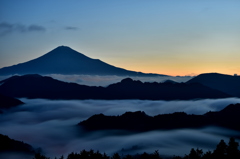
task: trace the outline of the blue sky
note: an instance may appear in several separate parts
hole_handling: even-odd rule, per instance
[[[96,58],[113,65],[131,70],[152,73],[156,73],[172,75],[194,75],[207,72],[216,72],[228,74],[240,73],[240,67],[239,63],[240,55],[240,0],[152,0],[148,1],[144,0],[63,0],[0,0],[0,68],[27,61],[40,56],[46,53],[60,45],[66,45],[92,58]]]

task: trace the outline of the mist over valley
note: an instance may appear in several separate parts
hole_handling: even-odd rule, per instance
[[[132,112],[139,111],[143,111],[147,114],[152,116],[160,114],[165,114],[177,112],[185,112],[188,114],[203,114],[209,111],[220,111],[228,105],[234,103],[240,103],[240,98],[211,99],[178,101],[162,101],[140,100],[58,100],[32,99],[20,98],[25,104],[4,111],[1,115],[0,121],[1,133],[7,135],[11,138],[25,142],[31,145],[35,148],[42,147],[42,153],[52,157],[64,155],[66,156],[71,152],[78,152],[84,149],[88,150],[92,149],[111,154],[118,152],[122,154],[133,154],[145,152],[151,153],[158,149],[161,155],[183,155],[188,153],[191,148],[201,147],[205,151],[215,149],[217,143],[222,139],[227,140],[232,136],[236,137],[239,142],[240,132],[220,127],[208,127],[193,129],[153,130],[155,131],[138,132],[111,130],[89,132],[87,133],[76,125],[80,122],[93,115],[102,113],[106,115],[120,115],[128,111]]]

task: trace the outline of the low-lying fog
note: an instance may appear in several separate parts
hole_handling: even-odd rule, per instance
[[[239,136],[239,132],[227,129],[214,127],[209,127],[198,129],[184,129],[161,131],[154,131],[139,133],[134,133],[118,131],[101,131],[89,133],[85,133],[76,126],[79,122],[95,114],[102,113],[106,115],[120,115],[127,111],[144,111],[150,116],[161,114],[183,111],[189,114],[203,114],[209,111],[219,111],[229,104],[236,103],[240,103],[240,98],[215,99],[211,99],[184,101],[159,101],[137,100],[56,100],[34,99],[26,99],[21,99],[25,104],[15,108],[6,111],[0,115],[0,133],[8,136],[11,138],[29,143],[36,148],[41,147],[45,155],[51,157],[60,157],[62,154],[66,157],[71,151],[78,152],[84,149],[89,150],[89,149],[98,150],[102,153],[105,152],[110,155],[116,152],[123,154],[133,154],[147,152],[151,153],[158,149],[161,155],[181,155],[188,154],[191,148],[201,148],[205,151],[215,149],[217,144],[223,139],[228,142],[230,136]]]

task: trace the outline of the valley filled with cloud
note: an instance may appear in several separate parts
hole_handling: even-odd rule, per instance
[[[218,111],[233,103],[240,103],[240,98],[210,99],[179,101],[170,101],[130,100],[58,100],[32,99],[20,98],[26,104],[6,110],[1,115],[0,121],[1,133],[6,134],[11,138],[29,143],[35,148],[41,147],[42,153],[54,158],[55,156],[59,157],[62,155],[66,156],[72,152],[79,152],[83,149],[90,150],[90,149],[97,150],[101,152],[105,152],[110,155],[116,152],[123,154],[135,154],[141,152],[147,152],[151,153],[158,149],[161,155],[171,156],[188,154],[191,148],[195,148],[199,147],[206,151],[215,149],[218,142],[222,139],[226,141],[233,136],[238,138],[237,141],[239,141],[239,133],[238,131],[217,127],[206,127],[194,129],[185,129],[159,130],[135,133],[137,132],[113,130],[86,132],[80,127],[77,124],[93,115],[102,113],[106,115],[120,115],[128,111],[143,111],[148,115],[153,116],[159,114],[166,114],[176,112],[185,112],[188,114],[203,114],[209,111]]]

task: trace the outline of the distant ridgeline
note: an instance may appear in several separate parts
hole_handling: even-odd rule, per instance
[[[211,88],[214,89],[224,92],[232,96],[236,97],[240,97],[240,76],[234,76],[221,74],[215,73],[205,73],[207,74],[202,74],[192,79],[185,83],[188,83],[186,84],[195,83],[199,83],[206,86]]]
[[[189,128],[197,128],[207,126],[216,126],[228,128],[238,130],[240,130],[240,104],[231,104],[222,110],[218,112],[209,112],[203,115],[189,115],[183,112],[178,112],[171,114],[166,114],[153,116],[149,116],[143,112],[140,111],[136,112],[127,112],[120,116],[106,116],[102,114],[94,115],[88,119],[81,122],[78,125],[88,131],[98,130],[115,129],[121,130],[138,131],[145,131],[161,129],[166,129]],[[240,138],[240,136],[236,137]]]
[[[42,56],[32,60],[12,66],[6,67],[0,69],[0,75],[12,75],[17,74],[21,75],[28,74],[43,74],[41,75],[50,74],[55,74],[78,75],[108,75],[129,76],[148,76],[152,77],[163,76],[167,75],[156,74],[148,73],[150,74],[139,72],[131,71],[116,67],[108,64],[98,59],[93,59],[86,56],[66,46],[60,46],[47,53]]]
[[[31,75],[15,76],[11,77],[7,79],[0,81],[0,93],[7,96],[21,98],[19,97],[35,98],[58,99],[130,99],[153,100],[186,100],[193,99],[216,98],[225,98],[234,96],[220,90],[214,89],[204,85],[195,82],[179,83],[170,82],[160,83],[155,82],[151,83],[147,82],[135,81],[129,78],[124,79],[120,82],[112,84],[107,87],[101,87],[81,85],[74,83],[69,83],[57,80],[50,77],[42,76],[35,74],[29,74]]]

